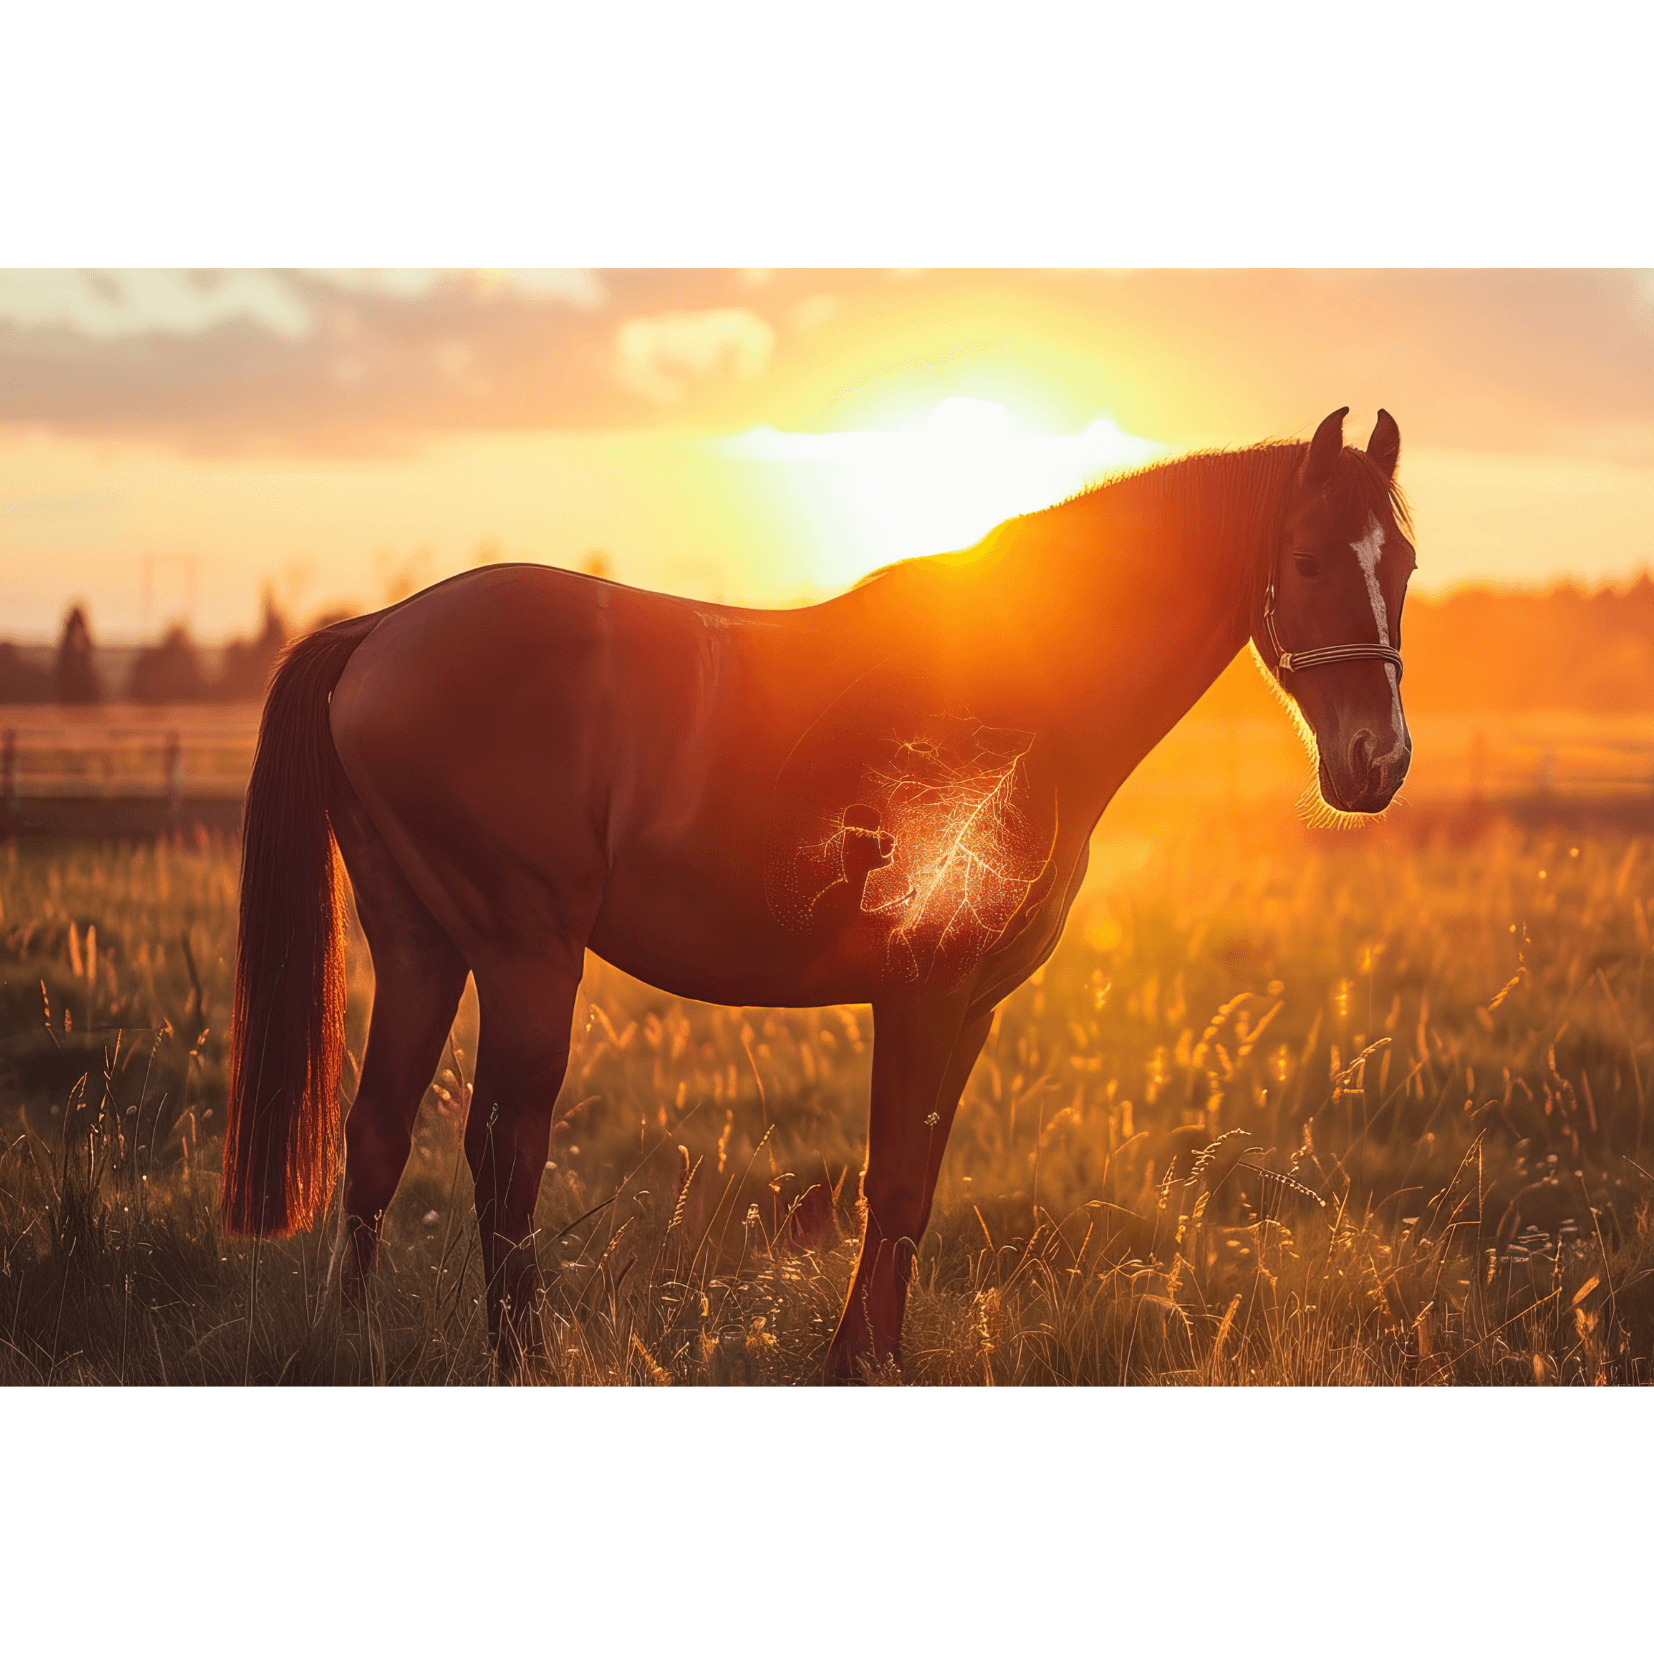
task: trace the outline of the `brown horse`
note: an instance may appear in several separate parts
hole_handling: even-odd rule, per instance
[[[586,949],[660,989],[717,1003],[792,1006],[871,1002],[875,1029],[860,1261],[827,1361],[835,1377],[898,1352],[908,1279],[956,1106],[999,1003],[1050,955],[1084,874],[1090,833],[1114,792],[1249,639],[1314,736],[1323,799],[1340,812],[1383,810],[1411,758],[1399,697],[1399,619],[1414,556],[1394,478],[1400,435],[1382,411],[1365,452],[1342,446],[1342,409],[1303,443],[1203,454],[1149,469],[1001,526],[970,551],[897,564],[828,603],[789,612],[748,611],[667,597],[539,566],[494,567],[454,578],[388,610],[319,631],[289,649],[268,696],[246,806],[223,1215],[232,1232],[282,1234],[312,1223],[338,1172],[343,1002],[343,854],[377,973],[371,1030],[345,1138],[344,1210],[354,1270],[367,1270],[468,972],[476,980],[482,1023],[465,1148],[475,1180],[492,1340],[509,1350],[537,1340],[533,1217]]]

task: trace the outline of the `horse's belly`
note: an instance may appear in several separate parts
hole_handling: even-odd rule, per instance
[[[711,1003],[736,1006],[810,1007],[826,1005],[868,1003],[877,997],[875,986],[864,971],[840,967],[836,961],[813,961],[797,969],[785,969],[779,960],[728,960],[692,965],[647,943],[632,947],[626,940],[595,935],[587,943],[591,952],[635,978],[667,993]]]
[[[889,893],[852,856],[859,840],[847,833],[832,877],[800,885],[808,901],[779,900],[777,883],[752,839],[696,834],[661,854],[626,853],[614,862],[588,946],[599,956],[665,991],[719,1003],[799,1006],[869,1001],[913,991],[974,991],[991,983],[996,1000],[1019,982],[1054,946],[1071,893],[1073,856],[1047,856],[1035,870],[999,869],[990,877],[960,857]]]
[[[656,859],[633,854],[614,865],[588,945],[600,958],[664,991],[716,1003],[796,1006],[868,1001],[875,996],[879,974],[854,937],[804,935],[778,923],[753,872],[708,855]]]

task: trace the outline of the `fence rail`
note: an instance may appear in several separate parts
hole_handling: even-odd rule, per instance
[[[252,735],[204,736],[175,729],[158,730],[136,726],[111,726],[97,734],[67,736],[63,730],[8,727],[0,732],[0,800],[35,795],[104,797],[203,795],[240,798],[250,770],[253,750]]]
[[[202,825],[228,831],[236,829],[254,747],[254,729],[244,718],[236,722],[194,727],[142,721],[116,721],[0,727],[0,835],[77,833],[148,836],[175,827]]]

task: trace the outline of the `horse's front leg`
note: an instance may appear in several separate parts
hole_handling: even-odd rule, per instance
[[[539,1351],[541,1281],[534,1244],[533,1215],[546,1162],[553,1111],[567,1066],[573,1010],[580,972],[542,959],[517,956],[476,971],[480,1017],[476,1079],[465,1136],[466,1153],[474,1179],[491,1342],[505,1370]]]
[[[993,1007],[971,1013],[963,997],[907,999],[876,1006],[868,1148],[861,1189],[863,1237],[855,1276],[827,1357],[828,1378],[853,1378],[864,1360],[900,1359],[901,1329],[913,1259],[928,1220],[942,1156],[960,1097],[992,1023]]]

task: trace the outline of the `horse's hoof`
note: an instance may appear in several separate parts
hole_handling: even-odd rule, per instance
[[[490,1338],[495,1382],[510,1384],[531,1382],[548,1371],[549,1357],[543,1331],[537,1314],[532,1313],[526,1316],[514,1315],[504,1318]]]
[[[867,1347],[842,1347],[829,1351],[824,1366],[821,1381],[826,1386],[885,1384],[902,1382],[899,1355],[890,1352],[879,1358]]]
[[[549,1372],[549,1359],[544,1345],[538,1342],[527,1345],[498,1346],[494,1349],[493,1377],[495,1384],[510,1386],[535,1383],[544,1380]]]
[[[347,1310],[359,1312],[366,1307],[372,1278],[348,1266],[341,1274],[339,1281],[340,1303]]]

